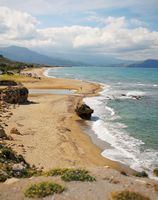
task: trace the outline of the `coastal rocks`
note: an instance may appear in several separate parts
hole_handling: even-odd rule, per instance
[[[128,95],[124,94],[121,94],[121,97],[125,97],[130,98],[137,100],[139,100],[143,97],[142,96],[138,95],[130,95],[126,94]]]
[[[10,134],[22,135],[21,134],[15,127],[11,129]]]
[[[8,175],[6,172],[0,169],[0,182],[2,182],[6,181],[9,176]]]
[[[0,86],[16,86],[17,84],[15,81],[11,80],[0,80]]]
[[[93,109],[91,109],[88,105],[84,104],[80,105],[78,105],[75,110],[78,116],[82,118],[82,119],[89,120],[90,119],[93,112],[94,112]]]
[[[8,138],[3,128],[1,126],[0,128],[0,139],[7,139]]]
[[[28,89],[25,87],[20,86],[22,87],[17,86],[19,87],[9,87],[3,90],[2,91],[1,96],[2,94],[2,98],[5,102],[13,104],[18,104],[16,103],[24,104],[28,102],[27,97],[28,99]]]
[[[12,175],[15,177],[22,177],[27,167],[24,163],[17,163],[19,164],[14,164],[12,167]]]
[[[158,177],[158,168],[157,168],[153,170],[153,175],[157,177]]]

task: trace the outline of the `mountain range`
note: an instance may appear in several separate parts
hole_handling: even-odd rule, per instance
[[[138,68],[138,67],[141,68],[158,68],[158,60],[153,59],[149,59],[144,61],[134,63],[129,65],[127,65],[127,67]]]
[[[132,67],[149,68],[158,68],[158,60],[150,59],[143,61],[136,62],[128,61],[121,60],[104,56],[100,56],[84,55],[73,56],[75,55],[67,56],[65,53],[62,58],[55,56],[54,57],[50,55],[48,56],[41,53],[36,52],[24,47],[12,46],[8,46],[10,47],[1,47],[0,50],[0,54],[7,58],[12,59],[10,60],[28,63],[37,64],[51,65],[56,66],[90,66],[94,65],[99,66],[123,67],[127,67],[134,68]],[[53,55],[57,55],[59,54],[55,54]],[[68,59],[71,58],[73,59]]]
[[[74,62],[70,60],[67,60],[55,57],[51,57],[44,55],[41,54],[34,51],[28,49],[24,47],[12,46],[8,46],[10,47],[6,47],[0,48],[0,54],[7,58],[8,58],[15,61],[30,63],[37,64],[51,65],[64,66],[69,66],[80,65],[83,63],[78,62]]]

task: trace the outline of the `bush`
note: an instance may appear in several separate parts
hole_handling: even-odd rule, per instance
[[[150,200],[149,198],[142,195],[138,193],[129,191],[127,190],[123,190],[125,191],[116,192],[112,192],[111,195],[111,199],[109,200]]]
[[[143,172],[136,172],[134,175],[138,177],[145,177],[143,178],[148,177],[148,175],[145,171],[141,171]]]
[[[25,196],[27,197],[34,198],[38,198],[43,197],[54,194],[55,193],[59,193],[63,192],[65,188],[62,186],[58,184],[51,182],[42,182],[40,183],[34,184],[29,187],[25,192]]]
[[[53,169],[45,173],[47,177],[48,176],[61,176],[66,172],[71,169],[66,168],[60,169],[62,168],[55,168],[57,169]]]
[[[9,175],[5,172],[1,170],[0,171],[0,182],[3,182],[7,180],[8,177],[9,179]]]
[[[91,182],[96,180],[96,179],[88,174],[88,171],[84,170],[78,170],[72,169],[67,171],[61,176],[62,180],[69,182],[70,181],[84,181],[82,182],[86,181]]]

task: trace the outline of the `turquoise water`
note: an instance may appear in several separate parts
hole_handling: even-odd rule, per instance
[[[48,76],[62,77],[70,79],[79,79],[89,81],[100,82],[103,86],[103,90],[100,97],[85,98],[85,102],[95,109],[94,116],[98,120],[91,122],[91,126],[98,138],[111,144],[111,149],[107,149],[102,152],[102,155],[114,160],[117,160],[130,166],[135,169],[142,169],[149,170],[158,167],[158,94],[158,69],[131,68],[91,67],[68,67],[64,68],[56,68],[48,71]],[[141,98],[138,100],[133,97],[137,95]]]

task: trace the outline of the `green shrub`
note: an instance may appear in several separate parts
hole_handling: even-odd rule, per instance
[[[109,200],[150,200],[149,198],[142,195],[138,193],[129,191],[127,190],[123,190],[125,191],[116,192],[112,192],[111,195],[111,199]]]
[[[0,171],[0,182],[3,182],[7,180],[8,177],[9,179],[9,175],[5,172],[1,170]]]
[[[62,186],[58,184],[51,182],[43,182],[35,184],[34,184],[29,187],[25,192],[25,196],[31,198],[38,198],[43,197],[54,194],[55,193],[59,193],[63,192],[65,188]]]
[[[88,174],[88,171],[84,170],[76,169],[78,170],[72,169],[67,171],[61,176],[62,180],[69,182],[70,181],[86,181],[91,182],[96,180],[96,179]]]
[[[148,174],[144,171],[140,172],[136,172],[134,175],[138,177],[148,177]]]
[[[46,176],[61,176],[66,172],[71,169],[65,168],[55,168],[57,169],[53,169],[45,173]]]

